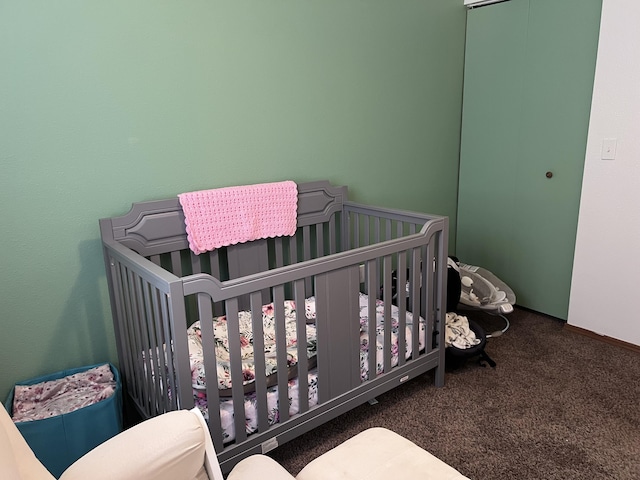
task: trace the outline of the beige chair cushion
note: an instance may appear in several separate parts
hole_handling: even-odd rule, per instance
[[[293,476],[274,460],[268,456],[262,455],[252,455],[237,463],[230,473],[227,480],[257,480],[261,479],[276,480],[295,480]]]
[[[195,408],[191,411],[184,410],[167,413],[141,423],[101,444],[78,460],[61,475],[61,480],[138,480],[142,479],[165,480],[223,480],[206,424],[199,411]],[[0,408],[0,480],[56,480],[38,460],[5,410]]]
[[[54,478],[36,457],[4,408],[0,406],[0,449],[0,479],[7,480],[54,480]]]
[[[208,478],[203,470],[205,451],[205,434],[197,417],[187,409],[167,413],[141,423],[117,435],[82,457],[67,469],[61,476],[61,480],[89,479],[94,480],[137,480],[142,479],[167,480]]]
[[[405,438],[389,430],[382,428],[371,428],[353,437],[309,463],[297,476],[297,480],[390,480],[397,479],[446,480],[470,480],[453,468]]]

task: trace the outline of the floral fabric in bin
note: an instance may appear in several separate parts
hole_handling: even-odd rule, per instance
[[[116,391],[116,381],[109,365],[103,364],[84,371],[53,380],[30,385],[16,385],[14,394],[12,418],[15,422],[21,422],[45,419],[72,412],[106,399],[114,395]]]

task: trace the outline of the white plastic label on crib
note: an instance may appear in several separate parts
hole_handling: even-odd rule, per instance
[[[276,437],[274,437],[266,441],[261,444],[262,449],[262,453],[264,454],[278,447],[278,441]]]

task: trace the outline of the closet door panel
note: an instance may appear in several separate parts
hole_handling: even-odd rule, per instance
[[[528,8],[528,0],[512,0],[512,1],[468,11],[465,62],[461,156],[459,179],[459,202],[456,250],[463,261],[472,261],[480,265],[491,265],[496,273],[509,271],[513,224],[511,220],[516,214],[514,199],[518,164],[520,119],[524,76],[524,58],[522,54],[525,49]]]
[[[521,123],[520,148],[516,203],[518,215],[514,219],[512,258],[515,266],[508,272],[513,288],[519,290],[518,302],[527,307],[563,319],[567,317],[574,249],[594,75],[599,27],[601,0],[530,0]]]
[[[494,272],[512,287],[520,305],[564,319],[567,314],[574,246],[597,46],[601,0],[511,0],[506,2],[469,10],[467,38],[456,253],[463,261],[480,265]]]

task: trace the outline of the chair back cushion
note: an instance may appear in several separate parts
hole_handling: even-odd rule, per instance
[[[186,409],[167,413],[143,422],[117,435],[85,455],[68,468],[59,480],[91,479],[96,480],[127,480],[152,479],[156,480],[195,479],[207,478],[203,468],[205,461],[205,432],[196,416]]]
[[[54,478],[38,460],[20,433],[7,412],[4,408],[0,408],[0,478],[7,480],[54,480]]]

